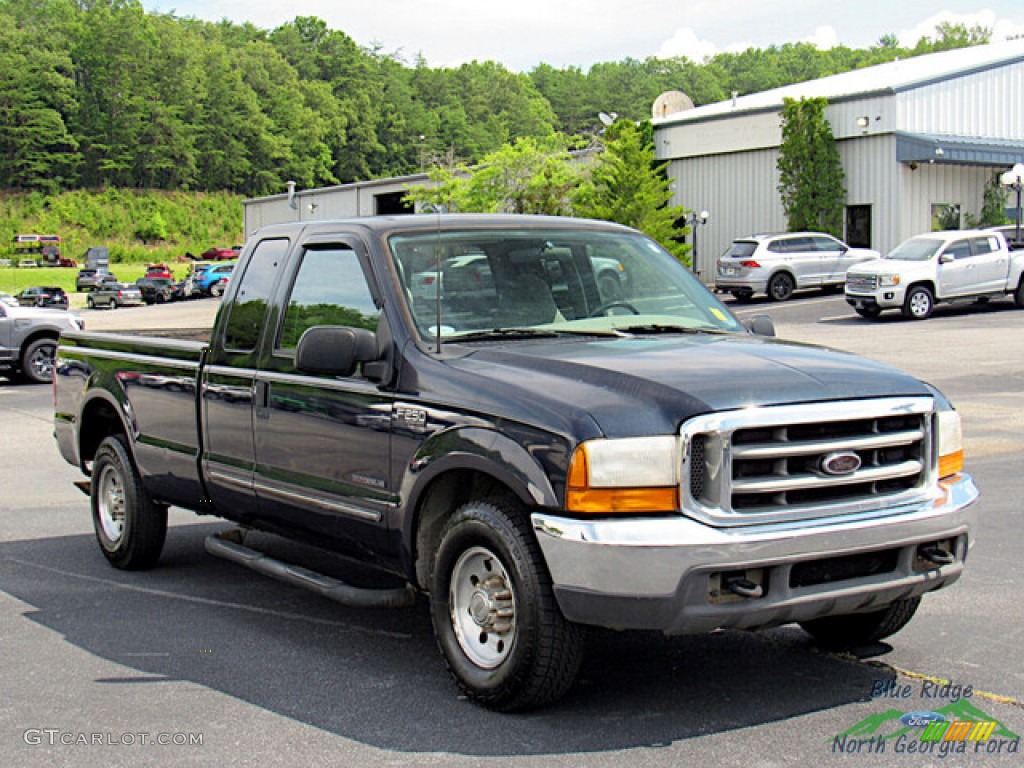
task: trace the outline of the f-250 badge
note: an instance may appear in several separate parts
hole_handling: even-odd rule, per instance
[[[396,406],[393,412],[393,421],[396,422],[396,426],[404,426],[411,429],[421,429],[426,426],[427,418],[426,411],[416,408],[401,406]]]

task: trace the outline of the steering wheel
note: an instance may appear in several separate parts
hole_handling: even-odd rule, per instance
[[[627,309],[634,315],[639,315],[640,313],[636,307],[626,301],[618,300],[610,301],[600,305],[589,314],[590,317],[596,317],[603,314],[606,314],[608,310],[617,307],[621,307]]]

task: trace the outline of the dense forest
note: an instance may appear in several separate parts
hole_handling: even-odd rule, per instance
[[[494,62],[472,62],[453,69],[436,69],[379,49],[366,49],[317,18],[300,17],[272,31],[226,21],[215,23],[146,12],[137,0],[0,0],[0,189],[51,194],[66,190],[115,188],[229,192],[252,196],[282,191],[290,178],[303,188],[416,172],[443,161],[470,163],[521,137],[586,137],[600,130],[599,110],[633,120],[649,118],[652,101],[664,90],[682,90],[700,104],[887,61],[986,41],[987,30],[946,25],[908,50],[888,35],[869,48],[820,50],[803,43],[721,54],[699,64],[685,58],[632,60],[558,69],[540,63],[529,73],[515,73]]]

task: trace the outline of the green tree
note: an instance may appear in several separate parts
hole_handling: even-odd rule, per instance
[[[639,126],[628,120],[620,120],[610,126],[605,136],[605,148],[594,163],[588,182],[581,186],[576,196],[576,213],[585,217],[613,221],[638,229],[657,241],[685,264],[690,264],[690,246],[676,240],[680,233],[674,223],[685,215],[685,208],[670,205],[672,192],[662,164],[656,163],[650,122]]]
[[[564,139],[557,137],[541,140],[525,137],[485,156],[480,165],[472,169],[464,165],[451,167],[435,166],[429,173],[434,186],[420,185],[411,189],[408,198],[422,205],[436,205],[451,211],[561,215],[572,215],[571,193],[579,186],[581,169],[571,161]]]
[[[823,97],[797,100],[786,98],[781,115],[782,138],[777,165],[779,176],[779,189],[790,231],[813,230],[841,236],[844,204],[846,195],[844,174],[835,140],[825,114],[827,102]]]
[[[72,182],[79,156],[77,152],[78,144],[66,123],[76,108],[72,62],[65,50],[67,39],[59,31],[45,29],[38,18],[24,17],[20,20],[0,12],[0,187],[43,190],[53,192]]]

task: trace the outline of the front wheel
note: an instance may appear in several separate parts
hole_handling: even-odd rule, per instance
[[[801,627],[815,638],[818,643],[829,648],[851,648],[870,644],[886,638],[901,630],[913,617],[921,601],[920,597],[899,600],[879,611],[826,617],[800,623]]]
[[[443,529],[431,579],[431,610],[435,636],[450,673],[466,696],[483,706],[500,711],[524,710],[550,703],[561,697],[573,685],[582,660],[583,642],[582,629],[566,620],[556,603],[545,564],[524,511],[508,501],[471,501],[458,509]]]
[[[1024,309],[1024,276],[1022,276],[1016,290],[1013,295],[1015,307]]]
[[[22,377],[30,383],[43,384],[51,382],[53,378],[57,343],[53,338],[38,339],[27,346],[22,355],[20,370]]]
[[[862,307],[856,307],[855,312],[860,316],[867,319],[874,319],[880,316],[882,309],[877,306],[864,306]]]
[[[770,299],[777,301],[785,301],[790,299],[795,289],[795,282],[792,276],[785,272],[780,272],[773,276],[770,280],[767,287],[767,293]]]
[[[932,313],[934,309],[934,297],[931,291],[927,287],[918,285],[912,288],[907,294],[902,311],[905,317],[915,320],[920,320],[927,319]]]
[[[112,565],[122,570],[141,570],[154,566],[160,557],[166,535],[167,523],[167,507],[153,502],[143,485],[137,469],[122,439],[116,435],[103,440],[96,453],[92,468],[91,507],[95,533],[102,552]]]

